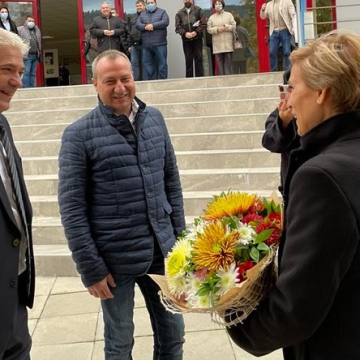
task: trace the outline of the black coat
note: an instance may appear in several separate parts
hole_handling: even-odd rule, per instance
[[[90,32],[92,36],[97,38],[97,52],[100,53],[104,51],[112,49],[120,51],[127,54],[129,46],[128,41],[128,36],[125,22],[119,18],[111,15],[108,19],[102,16],[98,16],[94,18],[93,22],[90,28]],[[107,36],[103,34],[104,30],[114,30],[114,36]]]
[[[3,182],[0,176],[0,359],[2,359],[10,335],[15,313],[17,309],[18,297],[18,275],[19,253],[19,244],[14,241],[20,238],[21,234],[16,224]],[[21,189],[23,194],[23,198],[28,225],[28,231],[30,235],[30,247],[27,252],[27,259],[28,269],[26,270],[27,282],[20,291],[23,295],[21,302],[31,308],[33,304],[35,279],[34,262],[31,233],[32,210],[24,182],[20,156],[16,150],[11,135],[11,131],[7,121],[1,114],[0,116],[0,126],[4,126],[12,142],[15,159],[20,179]],[[29,265],[31,270],[31,278],[29,275]]]
[[[247,351],[257,356],[269,353],[279,348],[284,348],[284,360],[360,360],[359,309],[360,293],[360,110],[353,112],[337,115],[316,126],[301,138],[301,148],[291,152],[288,173],[284,184],[285,230],[279,247],[279,275],[276,286],[272,289],[269,295],[245,321],[243,325],[234,326],[227,330],[235,343]]]
[[[138,13],[137,13],[128,19],[128,27],[129,41],[129,45],[140,45],[142,42],[142,36],[141,31],[140,31],[136,28],[136,24],[137,20],[141,13],[142,12]]]
[[[203,34],[203,30],[206,29],[206,19],[203,11],[199,6],[192,5],[188,14],[186,7],[184,7],[178,11],[175,17],[175,32],[181,35],[183,41],[192,41],[196,39],[202,38]],[[188,32],[192,32],[194,31],[196,32],[196,37],[189,39],[184,36]],[[195,23],[198,26],[194,26]]]
[[[297,129],[296,120],[294,119],[290,122],[286,129],[283,128],[282,123],[279,117],[279,112],[276,108],[268,117],[265,123],[265,132],[262,138],[262,146],[272,152],[281,154],[281,184],[279,188],[280,192],[284,191],[283,190],[283,182],[285,178],[288,167],[289,160],[291,151],[300,147],[300,138],[297,133]]]

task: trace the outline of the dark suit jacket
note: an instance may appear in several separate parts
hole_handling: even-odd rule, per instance
[[[9,135],[13,146],[14,154],[19,174],[27,220],[29,234],[30,247],[27,252],[27,261],[28,267],[22,278],[26,279],[18,290],[18,277],[19,247],[18,242],[13,240],[19,239],[21,235],[16,223],[1,177],[0,178],[0,359],[2,358],[14,319],[14,315],[17,307],[18,297],[18,293],[22,294],[20,299],[21,303],[31,308],[33,304],[34,294],[34,282],[35,278],[34,263],[31,234],[32,209],[24,182],[20,156],[14,146],[10,128],[8,123],[4,117],[0,114],[0,126],[3,126]]]

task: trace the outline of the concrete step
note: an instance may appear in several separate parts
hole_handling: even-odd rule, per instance
[[[145,92],[156,92],[163,91],[184,90],[191,91],[195,89],[204,88],[232,87],[241,85],[244,86],[274,84],[281,84],[283,81],[282,77],[284,73],[280,72],[275,73],[243,74],[237,75],[195,78],[173,79],[136,82],[136,88],[138,93]],[[93,85],[78,85],[75,86],[52,87],[49,91],[48,87],[28,89],[19,89],[14,96],[14,100],[19,99],[27,99],[44,98],[49,97],[49,94],[54,97],[92,95],[96,93]]]
[[[246,191],[262,188],[268,190],[274,189],[278,186],[280,181],[279,176],[279,167],[267,167],[263,168],[254,168],[210,169],[202,169],[180,170],[180,177],[183,191],[222,191],[228,189],[240,188]],[[58,174],[51,174],[49,175],[26,175],[25,177],[28,193],[32,196],[36,196],[57,195],[58,185]]]
[[[227,149],[252,149],[261,147],[261,140],[263,135],[263,131],[234,131],[236,132],[206,133],[178,134],[171,135],[172,143],[174,147],[175,151],[193,151]],[[22,157],[58,156],[59,153],[61,140],[59,138],[54,140],[43,140],[21,141],[16,141],[16,145],[19,152]]]
[[[230,87],[217,88],[195,89],[191,91],[187,89],[183,90],[161,91],[142,92],[137,94],[140,99],[147,104],[165,104],[188,103],[211,101],[250,99],[256,99],[269,98],[277,96],[277,84],[271,84],[269,85],[258,85]],[[40,110],[56,108],[57,109],[73,109],[91,107],[95,107],[98,102],[97,96],[93,94],[89,95],[58,97],[49,97],[41,98],[12,100],[10,110],[11,112]]]
[[[64,234],[64,230],[62,226],[61,221],[59,217],[39,218],[34,217],[33,222],[32,230],[33,238],[33,243],[36,245],[67,245],[67,241]],[[195,217],[189,215],[186,220],[187,227],[191,226]]]
[[[152,105],[157,107],[162,113],[165,118],[182,117],[212,116],[217,115],[219,116],[263,113],[268,114],[278,105],[278,96],[258,99],[249,99],[227,100],[215,101],[193,102],[189,103],[181,102],[172,104],[166,103],[156,103]],[[40,123],[45,123],[54,117],[53,110],[57,116],[63,112],[61,122],[57,118],[56,123],[62,122],[65,123],[71,122],[79,117],[69,120],[68,116],[70,110],[81,111],[85,114],[91,110],[97,104],[92,105],[86,104],[84,108],[78,104],[73,109],[64,105],[63,109],[50,110],[29,110],[25,112],[21,111],[10,111],[5,114],[11,123],[24,125],[39,121],[39,116],[44,116]],[[28,117],[28,120],[24,120],[24,117]],[[19,119],[23,119],[19,124]],[[46,112],[46,116],[42,113]]]
[[[180,118],[182,117],[168,118],[165,120],[170,134],[184,134],[195,133],[232,131],[263,130],[265,122],[269,114],[267,113],[255,114],[229,115],[219,116],[221,115],[198,117],[199,116]],[[10,116],[9,120],[12,126],[12,131],[14,139],[19,141],[24,140],[49,140],[61,138],[64,129],[78,119],[68,119],[68,122],[42,123],[38,123],[15,125],[19,122],[14,120],[13,116]],[[45,119],[44,121],[50,121]]]
[[[280,155],[272,153],[263,148],[257,148],[253,149],[204,150],[200,151],[176,151],[177,162],[179,169],[218,169],[230,168],[273,167],[278,167],[280,162]],[[44,156],[42,157],[22,157],[22,163],[25,175],[50,175],[58,173],[58,156]]]
[[[206,208],[206,204],[212,199],[213,195],[219,195],[223,191],[227,191],[230,189],[225,185],[221,191],[203,191],[183,192],[184,202],[185,216],[198,216],[202,214],[204,209]],[[56,194],[51,196],[29,196],[32,204],[34,217],[37,218],[56,218],[60,217],[59,212],[58,200]],[[272,190],[277,190],[277,184],[273,189],[269,190],[265,190],[247,191],[256,193],[260,196],[270,196]],[[240,187],[236,188],[232,188],[231,190],[236,191],[245,191]]]

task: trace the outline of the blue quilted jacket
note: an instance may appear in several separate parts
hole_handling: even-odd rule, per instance
[[[162,114],[155,108],[147,107],[140,100],[136,99],[140,107],[136,117],[136,134],[127,116],[115,115],[99,101],[99,106],[64,130],[59,158],[59,203],[62,222],[72,255],[85,286],[89,286],[101,280],[109,273],[117,275],[140,275],[146,273],[152,261],[154,249],[154,239],[158,240],[164,257],[168,253],[178,236],[185,227],[182,192],[175,155]]]
[[[147,47],[163,45],[167,44],[167,28],[169,24],[169,19],[168,15],[166,11],[160,8],[156,8],[156,11],[150,12],[147,10],[142,11],[136,22],[136,27],[142,34],[142,43],[143,47]],[[148,24],[153,24],[153,30],[149,31],[145,30],[145,26]]]

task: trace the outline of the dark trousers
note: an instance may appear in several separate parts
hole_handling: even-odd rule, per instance
[[[241,60],[243,61],[233,61],[233,66],[234,74],[246,74],[247,72],[247,61],[245,60]]]
[[[228,75],[233,74],[233,62],[232,60],[233,56],[233,52],[228,52],[226,53],[219,53],[215,54],[218,65],[218,75]]]
[[[27,309],[22,300],[24,297],[23,293],[25,288],[24,281],[25,281],[24,277],[20,275],[19,277],[18,290],[18,302],[17,307],[14,318],[13,328],[9,330],[10,335],[7,347],[3,355],[2,360],[30,360],[30,353],[32,342],[29,332],[28,327],[28,314]]]
[[[194,64],[195,66],[195,77],[199,77],[203,76],[203,72],[202,43],[202,39],[201,38],[190,41],[183,41],[183,49],[185,57],[186,65],[186,77],[194,77]]]

